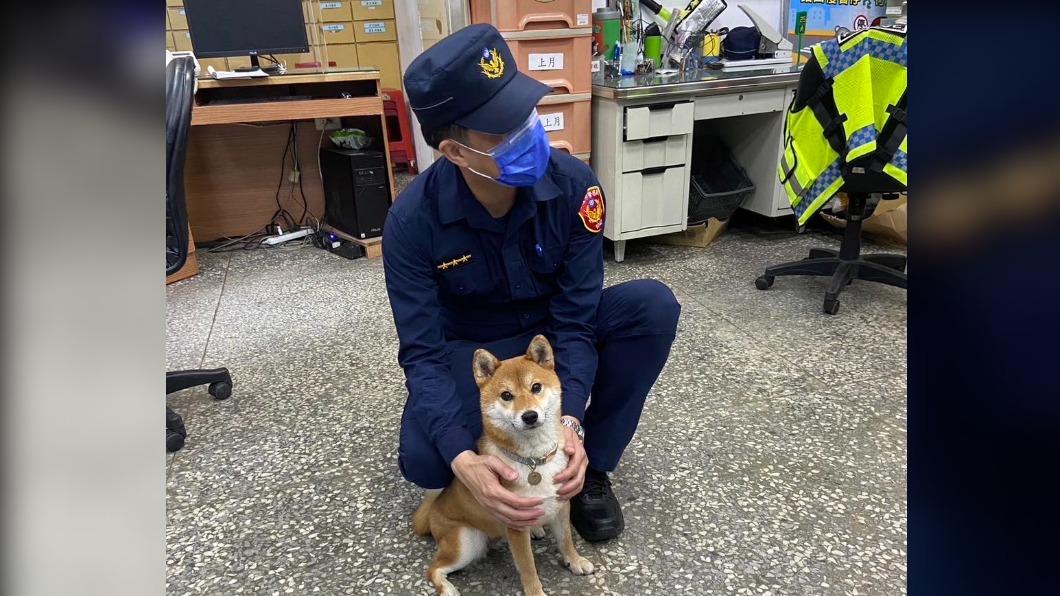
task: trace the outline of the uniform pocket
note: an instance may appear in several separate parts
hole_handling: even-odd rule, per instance
[[[537,252],[536,250],[528,257],[528,265],[531,270],[538,274],[547,275],[555,273],[562,263],[564,247],[553,247]]]

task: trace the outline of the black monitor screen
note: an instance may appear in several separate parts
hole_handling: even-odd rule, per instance
[[[195,55],[202,58],[279,53],[304,53],[309,51],[301,0],[183,0]]]

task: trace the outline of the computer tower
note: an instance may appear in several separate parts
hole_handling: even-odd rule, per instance
[[[363,239],[381,236],[384,223],[390,203],[390,193],[385,156],[382,152],[331,148],[325,148],[320,150],[320,160],[325,196],[325,223],[354,237]]]

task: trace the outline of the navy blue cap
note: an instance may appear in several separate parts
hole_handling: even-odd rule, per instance
[[[516,62],[500,33],[490,24],[475,24],[459,30],[441,40],[418,56],[409,66],[404,76],[404,87],[409,104],[423,128],[429,130],[454,123],[465,128],[485,133],[498,134],[509,132],[522,124],[541,98],[550,91],[549,87],[518,71]]]

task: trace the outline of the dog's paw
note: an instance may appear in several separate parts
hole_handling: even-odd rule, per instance
[[[438,591],[438,596],[459,596],[460,593],[454,585],[449,582],[446,586],[445,585],[439,593]]]
[[[542,590],[544,589],[540,589],[536,590],[530,590],[525,592],[526,596],[547,596],[547,594]]]
[[[565,562],[566,567],[573,573],[577,575],[585,575],[593,573],[594,567],[590,561],[579,555],[576,556]]]
[[[546,530],[542,527],[532,527],[531,530],[531,535],[533,539],[541,539],[546,537]]]

